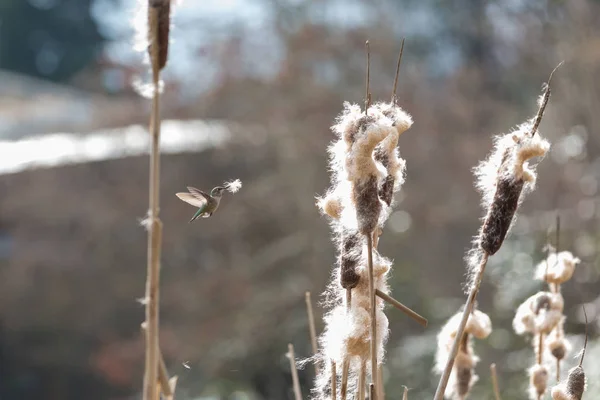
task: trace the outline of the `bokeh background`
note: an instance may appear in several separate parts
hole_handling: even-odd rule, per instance
[[[414,116],[415,125],[400,138],[400,150],[407,163],[407,179],[378,248],[395,261],[391,283],[394,296],[430,319],[426,330],[393,309],[388,310],[391,330],[385,373],[387,398],[399,398],[403,384],[411,388],[410,399],[431,399],[438,378],[431,373],[437,330],[463,304],[464,256],[482,213],[470,170],[490,151],[492,135],[507,131],[537,112],[536,100],[552,68],[566,60],[553,79],[553,94],[540,130],[554,143],[551,153],[539,166],[538,188],[525,202],[511,237],[491,260],[478,305],[493,318],[494,333],[477,344],[479,381],[471,398],[491,399],[489,363],[497,363],[504,399],[525,399],[526,368],[534,362],[528,339],[514,335],[511,325],[517,304],[543,286],[531,278],[549,236],[553,239],[556,214],[561,216],[560,245],[582,259],[573,280],[564,285],[566,330],[575,347],[568,364],[583,342],[582,304],[586,304],[591,339],[585,365],[590,381],[588,399],[600,396],[599,287],[600,168],[600,2],[593,0],[479,1],[391,0],[186,0],[174,10],[170,59],[164,74],[161,210],[164,227],[161,309],[161,344],[170,372],[179,376],[177,399],[276,400],[292,398],[286,343],[294,342],[298,358],[311,355],[303,293],[311,290],[316,301],[327,284],[335,256],[326,220],[319,215],[313,199],[327,187],[326,146],[333,137],[329,130],[344,101],[363,102],[366,40],[371,40],[371,86],[374,99],[389,99],[401,37],[407,37],[398,91],[401,105]],[[1,0],[0,9],[0,399],[122,400],[140,398],[144,351],[140,328],[145,277],[146,233],[138,222],[147,212],[148,149],[147,122],[151,103],[139,94],[148,75],[143,52],[135,51],[134,0]],[[214,217],[188,225],[193,209],[173,196],[188,184],[207,189],[233,177],[245,182],[240,194],[226,197]],[[311,366],[299,372],[307,396],[314,372]],[[322,308],[316,305],[317,329],[322,329]]]

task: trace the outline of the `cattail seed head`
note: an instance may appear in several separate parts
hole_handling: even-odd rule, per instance
[[[152,13],[156,11],[156,22],[158,31],[155,38],[153,32],[149,32],[148,36],[150,45],[148,48],[150,59],[152,60],[153,45],[157,46],[158,69],[160,70],[164,68],[167,62],[169,42],[169,35],[171,19],[171,0],[149,0],[149,18],[148,25],[149,29],[152,29],[153,23],[152,19],[153,19]]]
[[[524,301],[518,308],[513,321],[513,327],[516,333],[520,335],[526,333],[539,334],[537,333],[549,334],[559,323],[563,317],[564,300],[560,293],[539,292]]]
[[[546,367],[542,365],[537,364],[529,369],[530,381],[529,393],[532,400],[536,400],[542,396],[545,392],[547,388],[548,380],[549,375]]]
[[[566,356],[567,350],[567,346],[566,341],[562,338],[559,339],[551,341],[548,345],[548,347],[551,353],[557,360],[561,360]]]
[[[340,248],[340,274],[341,286],[346,289],[352,289],[358,285],[360,278],[356,271],[356,269],[361,259],[363,244],[363,238],[365,237],[357,232],[347,231],[343,231]]]
[[[553,400],[581,400],[584,392],[586,391],[587,382],[584,370],[581,366],[576,366],[569,371],[567,381],[553,387],[551,394]]]
[[[580,263],[580,259],[576,257],[569,251],[563,251],[557,254],[552,252],[547,258],[547,259],[539,263],[536,268],[536,279],[544,281],[548,283],[557,284],[563,284],[571,279],[575,270],[576,266]]]
[[[528,122],[519,126],[515,132],[498,137],[495,141],[494,149],[490,156],[476,167],[477,187],[482,193],[482,203],[487,212],[479,236],[479,246],[490,255],[495,254],[500,248],[513,222],[514,217],[522,199],[522,194],[532,189],[535,184],[535,171],[528,166],[528,160],[537,156],[544,156],[549,148],[549,143],[538,135],[532,137],[529,135],[532,124]]]
[[[355,183],[354,188],[353,197],[356,207],[358,226],[361,233],[365,234],[369,234],[377,228],[380,214],[382,209],[378,194],[378,187],[377,176],[373,175],[365,182],[359,183]]]

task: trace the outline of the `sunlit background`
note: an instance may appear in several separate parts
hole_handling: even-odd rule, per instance
[[[585,366],[589,381],[587,400],[600,397],[599,285],[600,197],[600,2],[595,0],[545,1],[324,0],[178,1],[173,21],[169,63],[164,72],[161,209],[164,226],[162,264],[161,345],[169,371],[179,376],[177,400],[270,400],[293,399],[286,343],[294,343],[298,358],[311,356],[304,296],[306,290],[318,301],[328,281],[335,256],[327,222],[313,204],[327,186],[326,146],[333,137],[329,129],[345,101],[363,102],[365,74],[365,39],[371,42],[371,90],[375,99],[389,100],[401,38],[406,38],[398,92],[400,104],[414,117],[415,125],[400,138],[400,152],[407,162],[407,179],[378,248],[394,260],[391,284],[394,296],[429,319],[427,330],[393,309],[387,310],[391,331],[384,373],[387,398],[399,399],[403,384],[411,388],[409,399],[431,399],[438,379],[432,372],[436,331],[463,304],[464,257],[482,214],[470,169],[491,150],[492,135],[504,132],[534,115],[543,83],[560,60],[566,61],[553,77],[552,97],[540,130],[553,144],[551,153],[539,166],[537,189],[524,203],[511,236],[491,262],[479,299],[479,308],[491,316],[495,329],[489,339],[475,343],[481,360],[472,399],[491,398],[489,363],[497,363],[504,400],[526,398],[527,369],[535,358],[528,339],[514,335],[511,322],[518,304],[543,286],[533,279],[533,268],[543,257],[544,244],[555,241],[555,217],[561,215],[560,246],[582,259],[573,279],[564,285],[566,330],[575,348],[565,363],[570,367],[583,342],[583,303],[592,322]],[[147,211],[149,100],[140,95],[149,76],[143,52],[136,51],[136,3],[132,0],[1,0],[0,15],[0,399],[120,400],[141,398],[144,346],[140,328],[146,268],[146,233],[139,223]],[[173,195],[188,185],[208,189],[234,177],[245,183],[239,194],[225,197],[214,217],[188,225],[194,210]],[[305,398],[308,394],[315,372],[310,365],[299,372]],[[322,329],[322,308],[316,304],[317,329]]]

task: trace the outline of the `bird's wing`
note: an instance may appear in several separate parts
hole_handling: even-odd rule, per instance
[[[207,202],[210,201],[211,197],[210,195],[196,188],[187,186],[187,188],[190,193],[196,197],[200,199],[205,199]]]
[[[176,193],[176,196],[183,201],[199,208],[203,208],[208,202],[206,198],[202,197],[195,196],[191,193],[186,193],[180,192],[182,193]]]

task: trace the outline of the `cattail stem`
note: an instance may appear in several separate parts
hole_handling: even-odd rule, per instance
[[[381,365],[380,365],[378,369],[377,384],[377,392],[379,395],[379,400],[384,400],[385,398],[385,393],[383,381],[383,369]]]
[[[397,94],[396,96],[397,88],[397,84],[399,76],[401,62],[403,51],[405,40],[403,37],[401,44],[401,47],[398,58],[396,71],[395,76],[392,93],[391,100],[392,103],[395,104],[397,103]]]
[[[336,363],[333,361],[331,361],[331,386],[332,400],[336,400],[337,396],[337,378]]]
[[[352,292],[350,288],[346,289],[346,304],[348,311],[351,307],[352,295]]]
[[[403,312],[425,328],[428,324],[428,320],[417,313],[411,309],[389,295],[383,292],[378,289],[375,290],[376,295],[396,308]]]
[[[561,360],[557,358],[556,361],[556,377],[557,383],[560,383],[560,362]]]
[[[316,355],[318,351],[316,331],[313,311],[311,297],[311,293],[306,291],[305,295],[305,299],[306,303],[309,326],[309,331],[311,340],[311,344],[313,352]],[[319,367],[318,363],[315,363],[315,371],[318,376],[319,373]]]
[[[349,373],[349,365],[350,367],[349,359],[345,358],[342,365],[341,389],[341,400],[346,400],[347,398],[348,377]]]
[[[147,258],[146,305],[146,359],[143,396],[144,400],[158,400],[159,337],[159,296],[160,274],[160,260],[162,232],[162,224],[159,218],[160,154],[159,150],[160,140],[160,105],[159,82],[160,78],[159,55],[159,49],[157,45],[159,30],[158,24],[159,14],[158,8],[149,6],[149,32],[152,37],[151,44],[151,53],[153,88],[152,111],[150,121],[150,129],[152,140],[151,144],[149,190],[149,216]]]
[[[374,280],[373,261],[372,253],[373,249],[372,242],[372,233],[368,233],[367,238],[368,263],[370,304],[371,322],[371,377],[372,383],[377,383],[377,332],[376,309],[375,284]]]
[[[538,339],[537,358],[537,363],[538,365],[542,365],[543,359],[543,350],[544,338],[544,334],[542,333],[540,333]]]
[[[358,392],[356,397],[360,400],[365,400],[365,396],[366,376],[366,364],[363,360],[361,367],[358,384],[357,392]]]
[[[375,384],[371,383],[369,387],[369,398],[370,400],[374,400],[376,398],[375,391]]]
[[[495,400],[501,400],[500,392],[499,387],[497,376],[496,365],[497,364],[493,363],[490,366],[491,377],[493,390],[495,398]]]
[[[458,352],[469,316],[472,311],[482,280],[489,256],[488,252],[484,252],[474,281],[465,305],[460,323],[457,329],[457,333],[455,338],[445,367],[439,382],[434,398],[434,400],[443,400],[445,392],[451,372],[453,368],[455,359]]]
[[[403,395],[402,400],[408,400],[408,387],[404,386]]]
[[[165,398],[172,399],[174,394],[171,386],[170,379],[162,353],[159,350],[159,380],[162,394]]]
[[[290,361],[290,366],[292,377],[293,385],[293,389],[295,397],[295,400],[302,400],[302,396],[299,381],[295,360],[294,346],[292,344],[288,344],[288,357]]]

